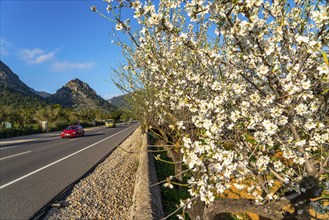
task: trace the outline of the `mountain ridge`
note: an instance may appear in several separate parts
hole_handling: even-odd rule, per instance
[[[99,106],[99,108],[104,110],[109,109],[114,109],[114,106],[110,104],[100,96],[86,83],[77,78],[76,78],[66,83],[63,87],[57,90],[56,93],[48,97],[47,100],[52,103],[60,104],[64,107],[71,107],[80,109],[81,108],[93,109],[95,106]]]
[[[10,88],[22,94],[23,95],[33,96],[38,95],[35,93],[36,91],[27,86],[24,82],[20,80],[19,76],[12,71],[9,67],[0,60],[0,85]]]
[[[55,94],[51,94],[41,91],[37,91],[27,86],[24,82],[20,80],[19,76],[12,71],[7,65],[0,60],[0,103],[7,105],[18,105],[20,101],[16,100],[32,100],[39,101],[43,103],[55,104],[59,104],[63,106],[68,108],[87,109],[98,109],[104,111],[110,111],[115,109],[115,107],[109,103],[100,96],[86,83],[76,78],[68,82],[61,88],[57,90]],[[31,101],[32,106],[34,101]]]
[[[126,94],[122,95],[121,95],[113,97],[107,100],[109,103],[118,108],[125,108],[127,106],[127,102],[126,100],[128,95]]]

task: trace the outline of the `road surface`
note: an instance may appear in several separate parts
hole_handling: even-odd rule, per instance
[[[86,130],[86,135],[83,137],[67,139],[63,139],[59,137],[59,133],[53,133],[22,137],[15,139],[0,140],[0,219],[29,219],[45,205],[68,186],[80,178],[106,155],[110,153],[113,149],[133,132],[138,127],[137,123],[129,126],[125,125],[119,125],[115,128],[98,127]]]

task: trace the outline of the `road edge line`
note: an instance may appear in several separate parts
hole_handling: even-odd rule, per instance
[[[0,161],[3,160],[18,156],[32,152],[33,151],[28,151],[20,153],[5,157],[1,158],[0,157]]]

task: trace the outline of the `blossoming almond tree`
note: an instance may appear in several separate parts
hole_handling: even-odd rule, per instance
[[[287,1],[265,0],[213,0],[171,0],[151,1],[127,0],[115,1],[107,0],[109,16],[116,24],[116,29],[127,34],[128,42],[118,41],[127,55],[127,64],[123,68],[130,81],[134,79],[145,88],[152,88],[152,96],[157,98],[154,103],[150,103],[145,111],[157,115],[158,121],[152,120],[154,126],[168,126],[167,130],[179,135],[178,141],[181,159],[191,176],[188,182],[191,199],[182,203],[182,208],[192,208],[188,212],[192,218],[214,219],[218,213],[251,211],[268,218],[276,219],[289,218],[289,213],[283,212],[283,207],[291,203],[294,207],[294,211],[290,216],[298,216],[302,219],[309,215],[308,209],[311,205],[317,212],[328,212],[328,206],[324,207],[323,191],[329,187],[328,165],[329,151],[329,65],[327,56],[329,41],[329,20],[328,1],[292,0]],[[243,199],[227,199],[226,194],[232,189],[244,191],[250,196]],[[134,14],[133,20],[124,17],[124,9]],[[137,84],[129,83],[132,88]],[[96,8],[91,9],[100,13]]]

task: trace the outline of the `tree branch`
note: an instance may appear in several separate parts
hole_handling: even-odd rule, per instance
[[[217,200],[213,203],[206,207],[204,213],[204,220],[212,220],[217,218],[215,217],[221,213],[244,212],[251,212],[267,218],[274,219],[283,219],[284,217],[281,210],[284,206],[291,202],[288,200],[283,200],[271,203],[266,204],[256,205],[254,200],[242,199],[220,199],[222,200]]]
[[[317,170],[314,163],[308,158],[306,153],[304,149],[304,146],[300,146],[298,149],[303,155],[303,156],[305,160],[305,165],[306,171],[309,176],[313,176],[313,177],[317,175]],[[294,138],[296,141],[300,141],[301,139],[296,129],[295,125],[294,125],[290,122],[289,121],[289,126],[293,134]]]

